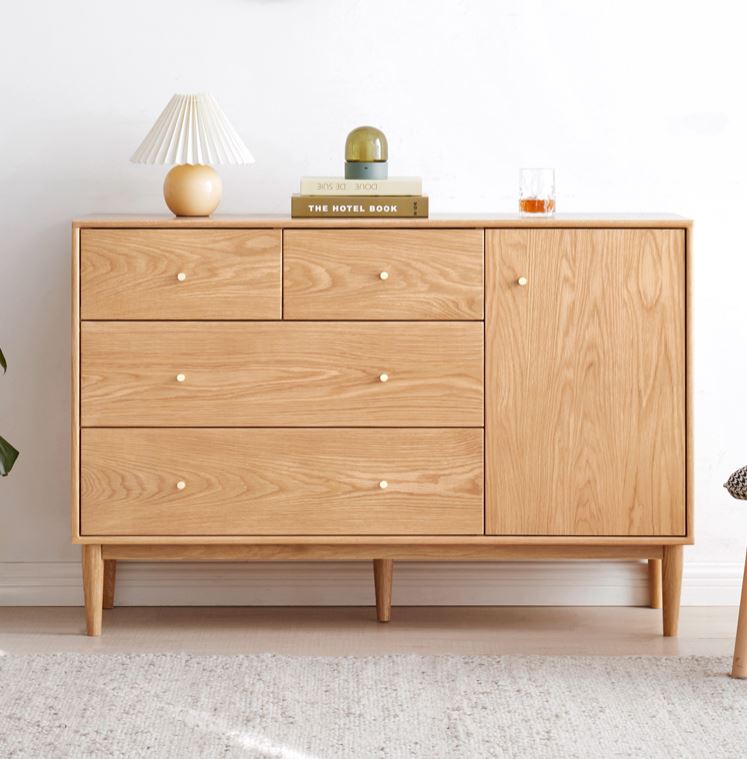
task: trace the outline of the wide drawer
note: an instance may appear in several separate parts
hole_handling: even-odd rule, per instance
[[[360,535],[479,534],[483,532],[483,430],[221,429],[200,430],[130,429],[85,429],[81,439],[81,527],[84,535]]]
[[[483,230],[286,230],[284,237],[284,317],[290,319],[341,319],[466,320],[483,318]]]
[[[277,319],[281,317],[281,235],[275,230],[101,230],[81,231],[81,319]]]
[[[260,322],[83,322],[81,326],[81,418],[83,426],[328,426],[470,427],[483,425],[483,322],[361,323]]]

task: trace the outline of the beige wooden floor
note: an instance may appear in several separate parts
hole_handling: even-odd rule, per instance
[[[737,615],[736,607],[683,607],[678,639],[661,637],[661,612],[645,608],[595,607],[395,607],[391,624],[376,624],[373,609],[365,607],[121,607],[104,612],[104,635],[96,640],[83,635],[83,609],[71,607],[0,607],[0,653],[19,653],[75,651],[93,653],[128,652],[179,652],[225,654],[268,652],[296,655],[375,655],[401,653],[476,655],[528,654],[571,655],[732,655]]]

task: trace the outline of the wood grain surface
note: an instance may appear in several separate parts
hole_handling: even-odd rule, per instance
[[[82,436],[81,513],[83,534],[93,535],[348,534],[480,534],[483,530],[483,430],[397,430],[321,429],[312,430],[242,429],[167,430],[145,429],[83,429]]]
[[[485,214],[469,213],[432,214],[427,218],[318,218],[292,218],[286,214],[264,215],[215,214],[210,217],[176,217],[164,214],[139,215],[135,214],[92,215],[72,222],[74,226],[80,228],[109,228],[130,229],[134,228],[199,229],[259,228],[286,229],[300,228],[307,229],[353,228],[362,229],[412,228],[416,229],[441,228],[472,228],[476,229],[507,228],[689,228],[693,225],[690,220],[676,214],[636,213],[557,213],[551,217],[534,218],[512,213]]]
[[[284,317],[290,319],[359,319],[466,320],[483,318],[483,230],[288,230],[284,236]]]
[[[662,546],[641,546],[628,539],[625,545],[538,545],[487,544],[485,538],[465,536],[451,539],[452,543],[436,542],[438,538],[419,536],[339,538],[333,542],[331,536],[319,536],[302,543],[294,542],[293,536],[277,537],[256,536],[225,538],[178,538],[174,536],[149,537],[150,545],[143,542],[145,538],[123,537],[117,542],[107,535],[102,553],[107,560],[220,561],[266,560],[273,561],[303,560],[340,561],[388,558],[396,560],[459,561],[499,561],[580,560],[584,559],[607,560],[644,560],[653,557],[662,558]]]
[[[683,546],[665,546],[662,561],[662,606],[663,636],[668,637],[677,636],[678,630],[683,570]]]
[[[97,545],[86,545],[82,547],[82,573],[87,635],[92,636],[101,636],[102,622],[104,579],[104,563],[101,544]]]
[[[649,603],[651,608],[658,609],[662,609],[662,563],[660,559],[648,559],[648,566]]]
[[[81,230],[74,227],[72,237],[71,279],[71,401],[70,430],[71,434],[70,483],[71,532],[74,541],[80,533],[79,514],[80,495],[79,491],[80,441],[80,377],[79,373],[80,365],[80,240]]]
[[[486,410],[486,522],[488,534],[523,535],[558,535],[685,536],[685,266],[684,231],[673,230],[510,230],[487,232]],[[528,279],[525,287],[518,284],[520,276]]]
[[[115,560],[104,560],[103,596],[102,604],[104,609],[110,609],[114,607],[116,583],[117,563]]]
[[[439,426],[467,427],[483,425],[483,323],[473,322],[353,323],[279,322],[82,322],[81,406],[83,426]]]
[[[87,230],[81,231],[81,319],[278,319],[281,315],[281,236],[277,230],[183,230],[175,229]]]
[[[393,561],[390,559],[373,559],[373,565],[377,619],[380,622],[390,622],[391,616],[393,573]]]

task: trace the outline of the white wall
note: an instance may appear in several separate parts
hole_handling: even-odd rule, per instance
[[[0,481],[0,580],[36,572],[37,562],[75,562],[79,552],[69,544],[69,219],[93,212],[161,212],[161,168],[130,165],[129,157],[173,92],[212,91],[258,159],[253,167],[223,169],[225,212],[286,212],[300,174],[341,173],[344,136],[355,125],[372,122],[387,131],[393,174],[422,174],[434,211],[513,211],[519,165],[556,166],[560,211],[672,211],[696,218],[694,285],[697,546],[686,551],[690,578],[720,577],[734,600],[747,531],[747,507],[729,498],[721,486],[728,472],[747,462],[747,301],[747,253],[744,235],[747,115],[743,79],[747,65],[742,26],[731,13],[740,5],[726,0],[606,3],[592,0],[475,2],[318,0],[133,0],[123,2],[41,0],[35,3],[9,2],[3,5],[3,44],[0,48],[0,219],[0,342],[11,365],[0,381],[0,432],[23,451],[12,477]],[[12,598],[23,603],[22,582]]]

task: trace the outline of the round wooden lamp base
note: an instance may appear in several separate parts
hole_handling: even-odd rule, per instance
[[[167,175],[164,181],[164,198],[168,207],[176,216],[197,217],[206,217],[211,215],[217,207],[221,199],[222,193],[222,182],[219,175],[211,166],[203,165],[180,164],[173,167]]]

